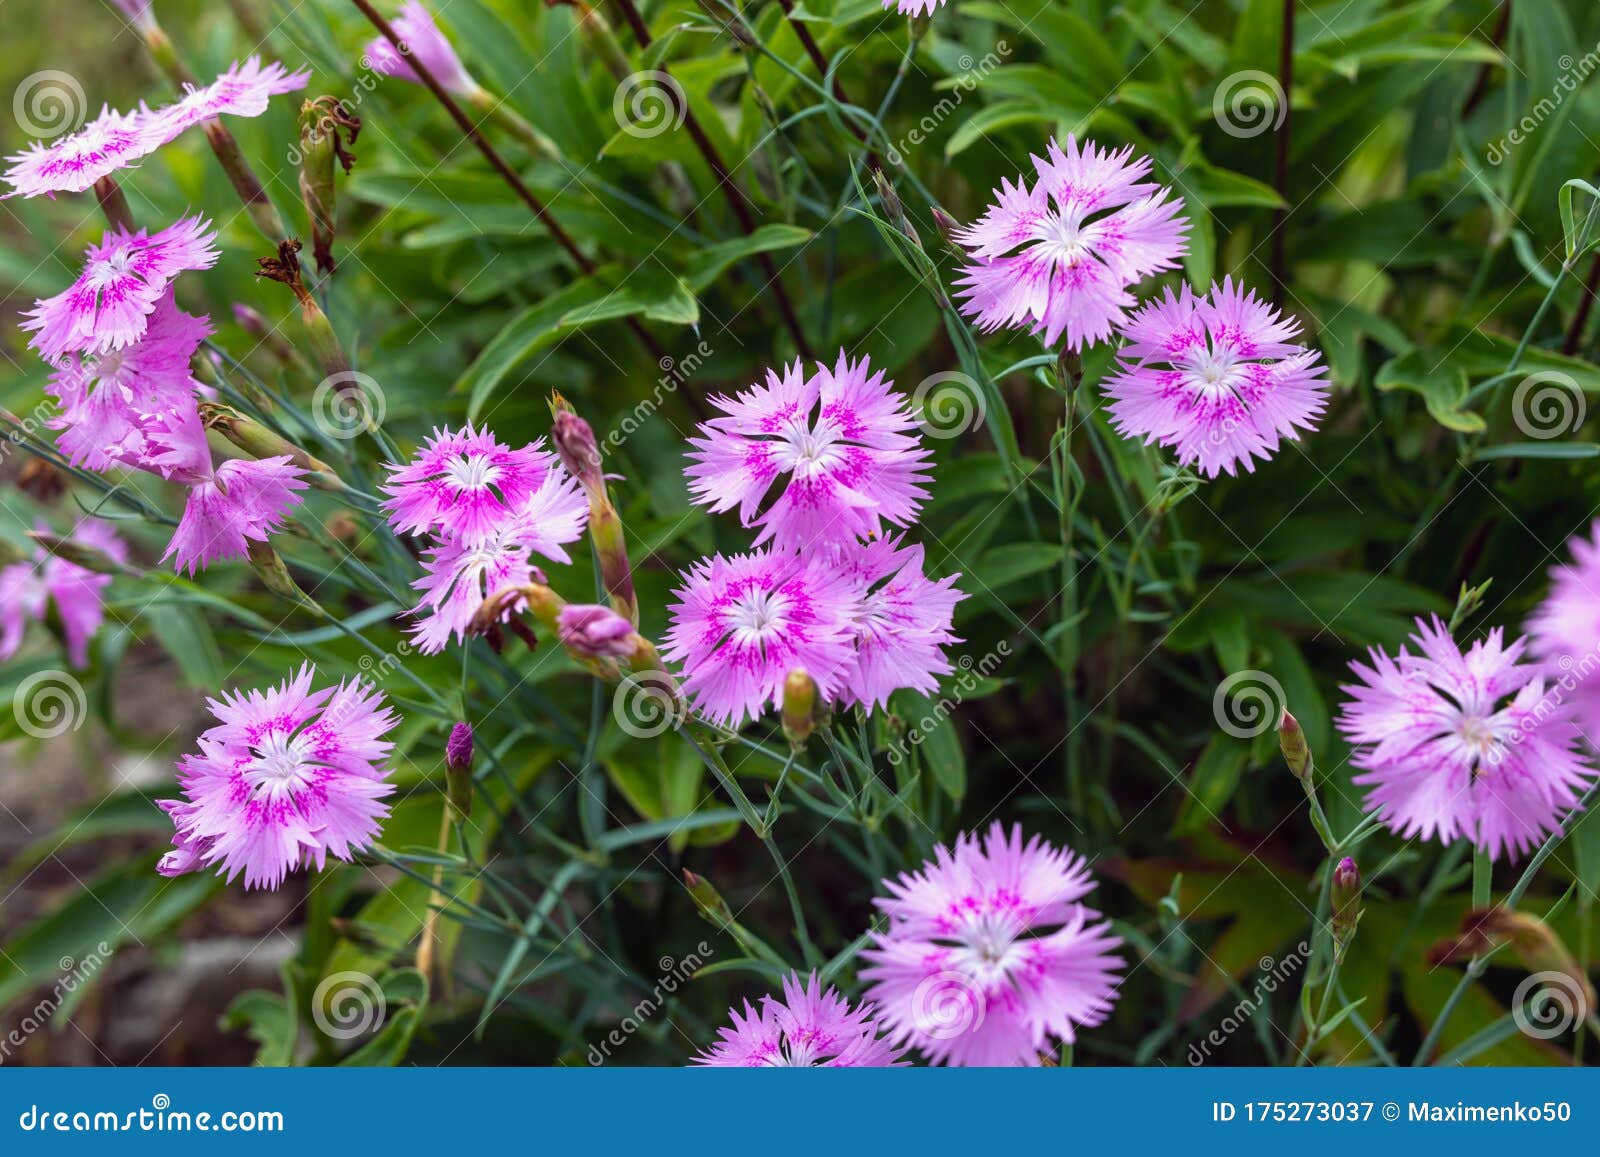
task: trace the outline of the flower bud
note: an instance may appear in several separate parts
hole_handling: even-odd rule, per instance
[[[1342,943],[1347,942],[1354,931],[1361,914],[1360,900],[1362,879],[1354,858],[1346,856],[1339,861],[1333,870],[1331,899],[1332,931],[1335,939]]]
[[[267,542],[249,540],[247,548],[247,557],[252,568],[265,587],[273,593],[318,615],[326,615],[325,611],[296,584],[278,552]]]
[[[1284,707],[1278,728],[1281,752],[1292,774],[1303,783],[1309,782],[1313,769],[1312,756],[1304,732],[1296,719]]]
[[[457,818],[463,822],[470,816],[473,790],[472,771],[474,752],[473,730],[469,723],[458,722],[453,726],[446,743],[445,752],[447,791],[448,801]]]
[[[552,439],[561,462],[584,488],[590,507],[589,532],[596,554],[603,584],[616,610],[636,627],[639,620],[637,599],[620,516],[609,498],[600,451],[592,429],[560,394],[553,394],[550,400],[553,419]]]
[[[106,575],[138,575],[143,573],[136,568],[118,560],[104,551],[67,536],[58,535],[50,531],[35,530],[29,532],[29,537],[43,548],[48,553],[91,572]]]
[[[959,253],[965,253],[956,237],[960,227],[959,223],[949,213],[937,206],[932,206],[931,213],[933,220],[942,238],[951,249]]]
[[[803,748],[813,731],[816,723],[815,712],[817,697],[817,684],[805,670],[797,668],[787,674],[784,685],[781,712],[781,722],[783,730],[793,749],[797,751]]]
[[[553,414],[552,427],[552,438],[557,454],[564,466],[579,482],[587,492],[604,492],[606,488],[602,468],[602,459],[592,427],[571,408],[560,395],[555,395],[551,402]]]
[[[635,649],[633,625],[609,607],[596,604],[567,604],[557,614],[557,633],[563,645],[580,658],[593,659],[607,658],[626,659],[631,657]]]
[[[304,283],[298,258],[301,243],[296,239],[288,239],[279,244],[273,256],[257,259],[257,276],[288,285],[300,306],[303,323],[319,369],[325,376],[343,381],[349,380],[351,367],[328,318]]]
[[[353,144],[362,124],[336,97],[325,96],[304,102],[300,114],[301,128],[299,186],[311,227],[314,254],[319,270],[330,275],[335,266],[332,250],[335,228],[336,187],[335,182],[335,162],[348,174],[356,158],[345,146]]]
[[[696,907],[703,916],[719,927],[725,926],[733,920],[733,914],[727,903],[714,886],[704,878],[687,869],[683,869],[683,881]]]
[[[307,472],[309,483],[319,489],[338,492],[346,489],[345,484],[327,464],[265,426],[229,407],[216,403],[200,403],[201,418],[207,429],[215,430],[230,442],[254,458],[289,457],[295,465]]]

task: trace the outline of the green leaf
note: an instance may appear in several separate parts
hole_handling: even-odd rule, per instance
[[[1202,751],[1189,778],[1182,803],[1172,829],[1174,835],[1188,835],[1215,824],[1221,825],[1220,817],[1234,794],[1249,755],[1249,746],[1229,736],[1215,734]]]
[[[1600,444],[1589,442],[1572,442],[1552,441],[1548,442],[1523,442],[1503,444],[1482,448],[1472,454],[1473,460],[1516,459],[1570,460],[1588,459],[1600,456]]]
[[[1381,391],[1399,390],[1416,393],[1423,398],[1429,413],[1443,426],[1462,433],[1477,433],[1486,429],[1482,415],[1460,408],[1467,394],[1467,374],[1458,361],[1440,362],[1433,352],[1416,349],[1386,362],[1377,372],[1374,383]]]
[[[249,990],[237,996],[228,1007],[219,1021],[219,1028],[230,1031],[243,1031],[259,1045],[253,1064],[264,1067],[285,1067],[292,1064],[298,1026],[293,1009],[283,996],[260,990]]]
[[[694,294],[684,279],[665,272],[639,268],[628,273],[617,287],[610,290],[597,300],[576,306],[561,317],[556,324],[563,329],[577,329],[589,324],[643,314],[646,318],[674,324],[693,325],[699,321],[699,309]]]
[[[1056,119],[1054,115],[1041,109],[1035,102],[1024,100],[1008,100],[986,106],[961,123],[951,135],[945,146],[945,158],[952,158],[979,141],[1002,129],[1028,124],[1050,124]]]
[[[1571,179],[1563,183],[1557,195],[1563,230],[1566,256],[1569,261],[1586,252],[1600,240],[1600,231],[1593,227],[1593,217],[1600,208],[1600,189],[1580,179]],[[1574,206],[1573,200],[1575,192],[1581,192],[1587,195],[1589,203],[1580,221]]]
[[[760,227],[750,234],[698,250],[685,265],[683,278],[692,292],[698,293],[704,291],[730,266],[746,257],[761,253],[803,245],[815,235],[811,231],[798,226],[781,223],[772,223]]]
[[[1009,543],[986,552],[973,568],[974,578],[986,587],[995,588],[1047,571],[1060,565],[1062,555],[1059,543]]]

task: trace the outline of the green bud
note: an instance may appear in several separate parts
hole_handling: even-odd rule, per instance
[[[1278,727],[1281,751],[1290,770],[1303,783],[1309,782],[1313,771],[1313,759],[1305,735],[1298,722],[1285,707]]]
[[[817,684],[805,670],[797,668],[789,672],[785,680],[782,702],[781,717],[782,728],[793,749],[797,751],[803,748],[813,731],[816,723],[815,712],[817,697]]]

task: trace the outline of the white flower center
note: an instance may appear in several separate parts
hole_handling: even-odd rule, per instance
[[[245,778],[260,799],[273,800],[287,797],[310,782],[315,768],[308,760],[301,737],[273,730],[251,748],[252,759],[244,771]]]
[[[752,590],[735,602],[729,615],[734,634],[742,641],[758,641],[783,622],[789,599],[779,591]]]
[[[803,478],[823,474],[840,464],[842,460],[837,433],[828,422],[823,422],[815,429],[809,427],[801,420],[789,425],[778,444],[777,459],[781,469]]]
[[[1041,223],[1039,240],[1044,253],[1059,266],[1073,266],[1090,252],[1082,237],[1082,225],[1065,214],[1054,214]]]
[[[446,467],[446,477],[455,488],[464,491],[475,491],[487,488],[497,480],[501,472],[499,466],[482,456],[463,454],[448,463]]]

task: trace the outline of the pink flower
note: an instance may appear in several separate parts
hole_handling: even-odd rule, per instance
[[[902,687],[929,694],[938,687],[938,676],[953,671],[943,647],[959,641],[950,630],[955,606],[964,596],[953,586],[959,575],[931,582],[923,573],[924,551],[920,545],[903,547],[895,539],[880,539],[840,549],[838,563],[858,585],[849,625],[856,645],[853,658],[839,679],[839,703],[859,704],[868,709],[887,706],[888,696]]]
[[[631,622],[608,606],[593,604],[568,604],[559,611],[557,617],[558,634],[564,647],[577,654],[590,659],[608,658],[627,659],[634,654],[635,646],[632,640],[635,630]]]
[[[190,488],[184,511],[162,559],[173,558],[175,570],[191,573],[221,559],[247,557],[249,541],[266,542],[281,526],[284,515],[302,501],[296,492],[306,488],[302,470],[287,455],[256,460],[231,459],[214,466],[198,414],[192,407],[160,414],[149,435],[154,452],[148,467]]]
[[[126,347],[144,335],[151,314],[166,295],[171,281],[182,271],[209,268],[219,257],[210,223],[192,216],[152,235],[143,230],[132,232],[114,227],[86,252],[84,270],[70,288],[55,296],[37,301],[20,328],[38,332],[30,344],[52,361],[70,352],[101,353]]]
[[[881,1035],[870,1006],[853,1007],[831,987],[824,989],[815,972],[804,982],[793,972],[783,980],[783,999],[770,995],[762,999],[759,1012],[746,1001],[742,1011],[730,1007],[731,1028],[720,1028],[718,1042],[691,1062],[697,1065],[721,1067],[894,1067],[906,1064],[900,1058],[902,1051]]]
[[[43,623],[53,602],[61,627],[70,665],[80,668],[88,666],[88,644],[104,620],[104,606],[100,594],[111,581],[111,575],[102,574],[40,549],[32,559],[0,569],[0,662],[15,655],[21,644],[27,618]],[[103,522],[88,519],[72,530],[71,541],[100,551],[116,562],[126,563],[128,555],[126,543]]]
[[[1121,331],[1127,339],[1117,371],[1106,383],[1112,420],[1120,434],[1175,448],[1181,465],[1195,464],[1208,478],[1240,467],[1253,472],[1255,458],[1266,460],[1279,448],[1280,438],[1299,439],[1298,429],[1313,429],[1326,404],[1327,384],[1319,354],[1291,341],[1299,327],[1229,279],[1197,298],[1185,284],[1177,296],[1170,290],[1132,315]]]
[[[247,117],[258,117],[267,110],[270,96],[285,94],[304,88],[310,79],[310,69],[289,73],[277,62],[262,66],[259,56],[252,56],[242,64],[237,62],[210,84],[202,87],[185,86],[185,93],[180,99],[149,114],[161,136],[161,144],[170,141],[195,124],[226,114]]]
[[[1588,539],[1576,535],[1568,541],[1572,562],[1551,569],[1548,595],[1527,622],[1531,653],[1543,662],[1545,677],[1552,682],[1552,694],[1559,690],[1572,705],[1577,721],[1593,749],[1600,746],[1600,521],[1592,525]]]
[[[937,1063],[969,1066],[1032,1066],[1057,1040],[1072,1044],[1078,1028],[1101,1024],[1116,1000],[1121,962],[1113,952],[1121,943],[1098,913],[1079,902],[1095,886],[1082,858],[1033,838],[1024,846],[1019,826],[1008,835],[997,821],[982,841],[973,833],[957,839],[953,851],[941,845],[921,871],[883,882],[891,896],[874,901],[888,915],[888,930],[870,935],[875,945],[861,953],[872,964],[859,975],[872,983],[866,994],[880,1005],[880,1017],[896,1041],[910,1042]]]
[[[663,656],[682,665],[684,686],[698,709],[711,721],[736,728],[781,698],[785,676],[797,666],[811,674],[825,698],[837,693],[843,673],[852,658],[849,618],[854,605],[855,587],[847,573],[815,556],[800,557],[767,550],[726,558],[720,555],[704,559],[686,572],[671,611],[673,621],[664,638]]]
[[[1396,658],[1372,648],[1370,665],[1350,664],[1359,682],[1343,687],[1349,697],[1336,725],[1357,748],[1351,763],[1364,772],[1352,781],[1370,789],[1365,806],[1403,837],[1437,838],[1445,845],[1464,838],[1491,857],[1520,854],[1562,830],[1562,820],[1596,774],[1575,751],[1580,734],[1558,688],[1548,688],[1537,665],[1520,661],[1528,640],[1519,639],[1507,647],[1498,627],[1464,653],[1436,616],[1429,621],[1417,620],[1416,655],[1402,647]]]
[[[424,617],[413,629],[413,637],[424,654],[441,651],[453,636],[464,639],[469,625],[486,598],[505,587],[545,581],[542,573],[530,560],[534,553],[565,564],[571,561],[562,545],[580,538],[587,521],[589,506],[574,480],[557,465],[552,466],[541,486],[509,521],[472,542],[448,535],[426,552],[424,576],[414,584],[424,597],[413,613]],[[507,604],[501,618],[508,619],[522,605],[520,600]]]
[[[400,722],[376,691],[355,680],[312,692],[315,669],[306,663],[294,677],[266,691],[235,692],[208,702],[218,723],[198,737],[199,753],[184,756],[177,765],[183,798],[160,803],[175,822],[174,850],[162,859],[157,870],[168,877],[215,866],[230,882],[242,872],[246,888],[277,888],[288,872],[308,867],[323,868],[327,855],[346,861],[370,847],[389,808],[381,801],[393,792],[384,763],[393,745],[382,737]]]
[[[1135,301],[1129,288],[1146,276],[1175,266],[1184,252],[1187,223],[1165,186],[1144,180],[1152,168],[1149,158],[1132,159],[1132,146],[1113,153],[1086,142],[1082,147],[1069,135],[1064,152],[1051,140],[1047,159],[1032,157],[1039,181],[1035,184],[1004,182],[993,204],[978,221],[957,231],[956,240],[969,249],[973,259],[958,280],[964,309],[986,333],[1002,326],[1029,328],[1052,347],[1064,331],[1068,348],[1075,350],[1108,337]]]
[[[5,196],[53,195],[59,192],[81,192],[92,187],[97,181],[138,161],[159,147],[163,139],[144,113],[123,114],[104,106],[99,116],[75,132],[46,144],[35,142],[26,150],[6,158],[12,163],[4,178],[13,191]]]
[[[733,397],[715,396],[711,401],[727,415],[710,420],[707,435],[690,439],[692,464],[687,473],[693,498],[719,513],[737,506],[744,525],[761,527],[756,546],[771,540],[781,548],[807,548],[880,532],[883,522],[908,525],[926,495],[926,458],[905,396],[894,391],[880,372],[870,375],[866,358],[852,363],[842,354],[832,371],[819,364],[808,378],[798,360],[780,375],[769,370],[765,382]],[[776,497],[766,501],[776,484]]]
[[[49,387],[63,408],[50,425],[61,432],[56,444],[72,463],[102,472],[116,462],[142,467],[151,452],[146,437],[150,416],[171,409],[193,407],[198,385],[190,374],[190,361],[211,328],[209,321],[176,308],[170,289],[150,314],[144,334],[126,347],[95,354],[68,354],[50,378]]]
[[[944,6],[947,0],[882,0],[882,5],[885,10],[896,8],[899,13],[914,17],[931,15],[935,11]]]
[[[417,0],[407,0],[398,16],[391,21],[391,26],[405,48],[405,55],[397,54],[387,38],[380,36],[366,43],[363,64],[382,74],[420,84],[421,80],[412,63],[413,59],[419,62],[444,89],[458,96],[469,96],[479,87],[463,65],[450,42],[444,35],[426,6]]]
[[[484,540],[519,514],[525,504],[553,475],[566,476],[554,455],[543,449],[542,439],[515,451],[498,442],[489,430],[475,431],[470,424],[457,432],[437,429],[409,464],[389,464],[390,481],[384,486],[392,526],[397,532],[421,533],[438,528],[466,546]]]

